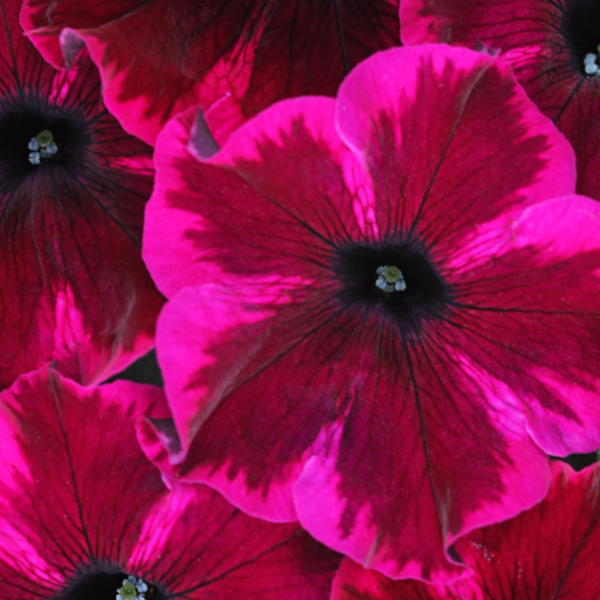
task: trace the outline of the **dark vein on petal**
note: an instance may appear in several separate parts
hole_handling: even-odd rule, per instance
[[[435,504],[439,522],[442,523],[442,518],[440,514],[440,502],[436,490],[432,474],[432,463],[426,436],[423,409],[420,400],[419,393],[412,360],[410,354],[409,348],[406,340],[402,337],[402,344],[407,361],[411,380],[414,390],[414,394],[422,437],[427,473]]]
[[[429,194],[433,185],[438,172],[445,157],[447,151],[453,139],[456,130],[458,126],[473,92],[475,88],[492,63],[490,60],[481,70],[475,81],[474,81],[465,98],[442,151],[433,172],[410,229],[408,233],[408,237],[412,237],[421,215]]]
[[[294,538],[299,536],[302,532],[298,531],[279,543],[251,558],[230,569],[210,580],[206,581],[186,590],[172,595],[173,598],[184,596],[196,590],[209,585],[226,577],[230,574],[246,566],[279,548],[289,543]]]
[[[73,485],[73,491],[78,509],[79,517],[82,529],[82,533],[88,548],[89,558],[94,558],[93,550],[88,536],[83,514],[83,509],[77,485],[68,441],[65,428],[57,391],[54,379],[55,375],[50,371],[48,375],[52,396],[57,412],[69,466],[70,477]]]
[[[586,80],[582,77],[577,85],[574,87],[562,108],[560,110],[558,114],[554,120],[553,118],[553,124],[557,124],[562,115],[573,98],[583,83]]]
[[[586,530],[579,544],[575,550],[572,557],[563,574],[558,584],[555,592],[551,599],[552,600],[557,600],[560,591],[567,577],[569,572],[573,566],[578,555],[597,523],[600,515],[600,509],[598,509],[592,522]]]
[[[335,9],[338,28],[340,39],[340,45],[342,53],[344,64],[345,70],[345,74],[348,75],[350,71],[350,67],[345,46],[344,35],[339,5],[339,0],[333,0],[334,5]]]
[[[1,9],[9,47],[11,55],[13,66],[13,72],[18,89],[22,100],[24,100],[24,94],[18,72],[16,58],[13,46],[4,6],[4,2],[0,2]]]

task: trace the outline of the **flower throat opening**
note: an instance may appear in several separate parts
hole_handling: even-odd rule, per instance
[[[566,41],[574,55],[577,70],[586,78],[593,78],[600,77],[600,3],[595,0],[571,0],[565,4],[565,20],[563,27]]]
[[[345,307],[361,307],[366,310],[380,310],[408,337],[419,336],[428,323],[442,318],[451,307],[453,294],[451,288],[444,280],[430,259],[426,250],[417,242],[406,242],[400,241],[396,243],[374,244],[362,244],[354,243],[336,248],[331,267],[341,285],[335,299]]]
[[[51,600],[167,600],[167,596],[156,586],[145,580],[122,572],[92,572],[76,576],[63,591],[62,591]]]

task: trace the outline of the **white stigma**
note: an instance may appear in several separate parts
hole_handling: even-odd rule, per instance
[[[396,268],[391,268],[386,265],[378,268],[376,272],[378,276],[375,283],[376,287],[386,292],[402,291],[406,290],[406,283],[400,270]],[[394,269],[394,277],[390,279],[389,273],[390,269]]]

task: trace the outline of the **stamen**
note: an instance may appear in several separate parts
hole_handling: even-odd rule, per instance
[[[29,160],[31,164],[38,165],[40,164],[42,158],[49,158],[58,152],[58,146],[53,140],[53,134],[48,130],[43,130],[35,137],[31,138],[28,144],[28,149],[32,151],[29,155]]]
[[[117,591],[116,600],[145,600],[145,594],[149,589],[148,585],[141,579],[139,579],[134,576],[130,575],[127,579],[123,580],[123,585]]]
[[[376,287],[386,292],[401,291],[406,290],[406,284],[400,269],[394,266],[389,266],[385,265],[378,268],[376,272],[378,277],[375,283]]]
[[[598,65],[597,66],[598,54],[596,53],[588,53],[584,58],[584,70],[586,74],[591,77],[600,77],[600,69]]]

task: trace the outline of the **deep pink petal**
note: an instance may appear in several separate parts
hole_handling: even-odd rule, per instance
[[[583,58],[590,51],[595,52],[598,41],[593,24],[598,19],[597,8],[593,2],[577,2],[537,0],[526,0],[516,3],[488,2],[484,0],[446,0],[431,2],[420,0],[405,0],[401,5],[402,41],[408,45],[439,42],[475,48],[480,42],[500,51],[500,58],[512,67],[519,82],[541,111],[551,119],[574,147],[577,158],[577,193],[600,199],[600,156],[597,143],[600,132],[597,116],[597,98],[600,91],[600,79],[585,76]]]
[[[0,263],[0,389],[9,386],[20,373],[31,371],[49,360],[55,360],[60,371],[85,384],[101,381],[153,348],[154,324],[163,301],[140,258],[141,232],[145,204],[153,185],[152,148],[125,133],[101,103],[99,74],[84,50],[77,56],[69,73],[48,66],[19,28],[18,13],[21,2],[4,0],[2,6],[7,25],[0,33],[2,107],[0,111],[1,146],[0,151]],[[28,161],[28,141],[44,127],[50,128],[62,145],[63,159],[34,166]]]
[[[472,533],[457,546],[457,550],[472,569],[471,577],[450,586],[425,585],[419,582],[390,580],[375,571],[369,571],[347,559],[343,563],[334,581],[332,600],[391,600],[397,598],[409,600],[441,600],[536,597],[540,600],[565,600],[579,598],[594,598],[600,585],[600,575],[596,566],[597,555],[600,550],[600,505],[598,498],[600,475],[597,465],[577,474],[561,462],[552,463],[553,479],[548,497],[538,505],[513,519]]]
[[[106,104],[128,131],[153,144],[164,123],[177,113],[200,102],[205,109],[224,96],[231,96],[238,107],[238,116],[244,121],[279,99],[314,94],[334,95],[339,84],[350,68],[374,52],[399,45],[398,0],[343,0],[333,3],[299,0],[274,4],[266,0],[211,0],[199,6],[192,0],[186,0],[175,5],[167,0],[108,2],[89,7],[72,0],[30,0],[24,4],[21,21],[26,32],[46,59],[58,67],[64,64],[65,38],[60,35],[67,28],[87,43],[92,57],[101,70]],[[138,55],[143,47],[143,59],[132,65],[132,56]]]
[[[267,600],[294,599],[327,600],[339,557],[313,540],[297,524],[277,525],[259,521],[241,513],[217,493],[203,486],[176,486],[168,493],[156,468],[144,457],[136,437],[136,420],[143,436],[144,425],[164,423],[170,415],[161,389],[122,381],[91,390],[81,387],[47,368],[21,377],[12,388],[0,394],[0,420],[4,461],[0,466],[0,575],[6,598],[47,599],[66,596],[64,590],[70,582],[81,580],[83,574],[115,570],[145,578],[148,583],[162,587],[169,597],[178,594],[194,600],[246,597]]]
[[[496,57],[447,46],[424,45],[381,53],[360,65],[346,79],[340,88],[336,109],[336,121],[340,135],[348,145],[364,156],[373,179],[376,202],[374,208],[379,228],[384,231],[396,228],[408,231],[416,225],[433,240],[443,238],[449,244],[457,243],[453,236],[468,234],[475,221],[484,222],[505,211],[574,191],[574,159],[572,149],[550,121],[542,116],[515,80],[510,68]],[[391,190],[399,190],[402,209],[398,215],[389,212]],[[438,102],[439,89],[453,101]],[[478,201],[484,195],[486,203]],[[439,219],[440,210],[446,216]]]
[[[597,447],[600,434],[598,415],[597,342],[600,331],[597,288],[600,269],[600,242],[595,225],[600,216],[597,204],[584,197],[574,196],[542,203],[527,210],[512,225],[490,226],[488,233],[480,232],[476,242],[466,247],[448,263],[457,284],[457,301],[464,309],[455,329],[456,341],[468,354],[470,359],[515,391],[512,402],[521,402],[525,407],[529,430],[540,447],[550,454],[565,455],[571,452],[591,452]]]
[[[333,240],[341,240],[348,236],[373,235],[368,215],[370,187],[359,161],[340,141],[333,124],[335,100],[323,98],[303,98],[279,103],[247,124],[221,151],[199,164],[193,146],[192,134],[198,109],[192,108],[172,120],[160,134],[154,158],[158,176],[146,215],[143,255],[147,265],[160,290],[169,298],[183,287],[206,283],[225,283],[238,274],[245,273],[266,283],[274,284],[281,279],[279,268],[285,265],[287,282],[281,281],[281,287],[292,286],[315,279]],[[266,179],[260,170],[265,160],[269,160],[271,177]],[[229,199],[227,204],[214,205],[212,199],[222,194]],[[267,235],[263,234],[264,223],[271,223],[274,229]],[[222,166],[234,168],[240,175],[224,170]],[[249,236],[241,242],[239,231]],[[241,254],[238,249],[240,242],[245,249]],[[280,209],[284,197],[285,210]],[[287,263],[294,260],[294,268]],[[312,251],[306,257],[307,247]]]

